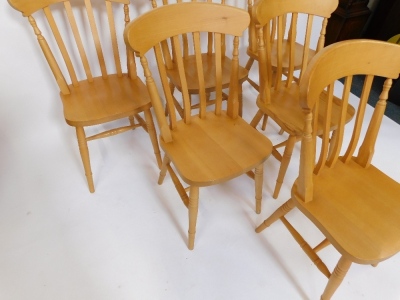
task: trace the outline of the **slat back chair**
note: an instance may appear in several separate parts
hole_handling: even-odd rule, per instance
[[[304,60],[308,63],[311,58],[324,46],[325,34],[327,23],[327,18],[324,18],[320,32],[316,50],[311,48],[311,43],[313,16],[308,16],[306,30],[303,37],[298,33],[302,28],[299,27],[303,25],[303,20],[298,12],[289,12],[270,20],[268,30],[270,30],[270,49],[271,63],[274,71],[280,66],[282,75],[291,75],[293,80],[299,80],[292,72],[302,69]],[[257,34],[256,21],[252,16],[249,28],[249,45],[247,49],[247,53],[249,58],[245,68],[250,72],[255,60],[259,62],[258,53]],[[248,11],[251,16],[255,0],[248,0]],[[248,76],[247,81],[258,91],[259,85]],[[266,24],[263,31],[267,30]],[[264,38],[266,37],[265,33]]]
[[[253,5],[252,16],[257,28],[258,43],[259,75],[260,89],[257,101],[258,111],[251,122],[252,126],[256,127],[263,116],[268,116],[280,126],[282,131],[289,135],[284,142],[274,145],[273,156],[281,162],[275,188],[273,194],[274,199],[278,197],[292,154],[295,144],[301,138],[302,126],[302,113],[299,103],[299,83],[295,78],[295,45],[298,14],[307,15],[307,27],[304,39],[304,46],[299,73],[300,81],[309,60],[309,44],[314,27],[313,23],[318,15],[323,18],[322,27],[320,34],[317,51],[321,49],[324,43],[324,33],[327,20],[337,5],[337,0],[320,1],[316,0],[292,0],[283,2],[279,0],[262,0]],[[284,24],[288,14],[291,14],[290,36],[288,40],[284,40]],[[277,22],[276,39],[271,43],[271,34],[274,21]],[[346,120],[349,121],[353,115],[354,110],[350,105]],[[334,110],[340,109],[341,103],[340,99],[335,98]],[[284,147],[283,155],[276,149]],[[336,129],[336,124],[332,124],[331,130]],[[284,46],[290,44],[289,51]],[[287,68],[283,63],[287,59]],[[322,94],[322,98],[326,98],[326,94]],[[272,51],[275,44],[276,52]]]
[[[400,251],[400,200],[400,184],[385,174],[371,163],[392,80],[398,77],[400,70],[400,46],[379,41],[365,40],[351,40],[330,45],[318,53],[303,76],[300,89],[301,106],[304,112],[304,132],[302,137],[299,175],[293,186],[290,199],[261,224],[255,231],[260,232],[278,219],[282,221],[303,249],[321,271],[329,280],[321,299],[330,299],[342,280],[352,263],[376,265]],[[317,226],[326,238],[316,247],[311,247],[289,222],[284,215],[296,207]],[[351,86],[354,75],[366,75],[360,99],[356,105],[356,117],[353,125],[346,125],[346,108],[349,104]],[[331,244],[342,254],[339,261],[332,274],[316,252]],[[387,77],[372,115],[366,113],[367,102],[369,97],[374,76]],[[339,79],[345,79],[342,95],[343,105],[339,112],[333,112],[333,91]],[[326,88],[328,99],[321,114],[319,95]],[[338,123],[334,139],[330,133],[331,122]],[[322,122],[323,132],[319,134],[317,122]],[[322,139],[317,139],[318,134]]]
[[[215,56],[214,55],[215,40],[213,34],[209,33],[206,37],[202,38],[202,56],[201,56],[204,69],[208,72],[205,77],[205,81],[207,101],[207,105],[211,105],[215,104],[215,99],[210,98],[210,94],[215,91],[216,87],[215,70],[213,69]],[[199,95],[199,89],[194,52],[192,51],[193,47],[190,45],[192,40],[191,33],[185,33],[180,36],[183,45],[182,52],[183,60],[187,74],[187,80],[189,95]],[[176,63],[175,53],[173,43],[168,43],[168,41],[163,41],[163,52],[170,47],[172,48],[171,54],[166,59],[167,73],[170,80],[170,87],[173,91],[176,87],[177,91],[182,91],[182,87],[179,78]],[[220,45],[223,63],[222,72],[222,85],[225,90],[229,85],[230,76],[229,72],[232,62],[230,57],[226,53],[226,38],[222,33]],[[189,2],[206,3],[217,3],[221,5],[226,5],[226,0],[161,0],[163,1],[150,0],[153,8],[166,5]],[[245,68],[239,65],[239,114],[242,115],[242,84],[247,78],[248,72]],[[175,107],[179,114],[183,117],[183,109],[179,102],[175,100]],[[191,101],[193,109],[199,108],[199,105]],[[223,99],[227,100],[227,94],[223,92]]]
[[[146,83],[151,96],[161,134],[160,144],[165,153],[159,179],[160,185],[168,171],[183,202],[189,208],[189,248],[193,250],[198,207],[199,187],[214,185],[231,179],[255,169],[256,213],[261,211],[263,164],[272,151],[272,144],[267,138],[252,127],[239,116],[239,81],[238,77],[239,65],[238,57],[239,37],[249,24],[249,17],[246,11],[233,7],[210,3],[199,3],[192,2],[173,4],[157,8],[141,16],[128,25],[125,31],[125,40],[140,57],[146,79]],[[192,33],[199,90],[200,106],[198,113],[191,109],[187,75],[182,52],[185,47],[178,38],[186,33]],[[213,110],[207,110],[207,88],[205,82],[206,71],[202,61],[201,42],[200,34],[211,32],[216,45],[213,49],[216,86],[216,102]],[[167,39],[172,41],[176,55],[176,63],[182,88],[183,106],[183,118],[178,118],[173,108],[174,104],[173,94],[169,86],[166,63],[169,54],[163,53],[163,44]],[[229,71],[230,75],[229,92],[226,109],[222,104],[223,96],[222,91],[223,87],[222,78],[223,54],[221,50],[222,35],[233,35],[232,65]],[[158,90],[146,57],[146,53],[153,47],[157,63],[157,72],[161,86]],[[170,114],[165,117],[161,94],[165,97]],[[189,186],[185,190],[183,186],[185,182]]]
[[[154,126],[150,111],[151,102],[144,84],[136,74],[136,64],[132,51],[126,51],[126,60],[121,56],[118,44],[118,39],[122,42],[122,31],[125,25],[129,23],[129,0],[122,0],[98,1],[93,3],[89,0],[76,1],[54,0],[31,1],[27,0],[9,0],[9,4],[28,18],[45,57],[53,73],[59,88],[64,110],[64,116],[67,124],[75,127],[81,156],[90,192],[94,192],[94,186],[89,157],[87,142],[92,140],[110,136],[142,126],[149,133],[158,164],[161,166],[161,158]],[[112,129],[90,136],[86,136],[84,127],[101,124],[123,118],[129,118],[129,125]],[[41,32],[48,27],[49,42]],[[44,24],[40,30],[36,20],[42,20]],[[146,121],[140,117],[139,112],[144,112]],[[110,55],[110,59],[105,55],[107,48]],[[85,32],[85,25],[91,29]],[[101,26],[106,26],[104,30],[100,30]]]

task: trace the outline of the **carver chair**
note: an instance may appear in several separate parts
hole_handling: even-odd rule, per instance
[[[330,299],[342,280],[352,263],[376,265],[400,251],[400,184],[385,174],[371,163],[392,80],[398,77],[400,70],[400,46],[378,41],[366,40],[353,40],[333,44],[321,50],[310,64],[300,83],[300,101],[304,114],[299,175],[292,188],[291,198],[262,223],[255,231],[260,232],[279,218],[318,268],[329,280],[321,299]],[[287,220],[286,216],[296,206],[327,238],[313,249]],[[353,75],[366,75],[361,96],[356,106],[356,117],[353,125],[346,125],[346,111],[349,101]],[[366,108],[374,76],[387,77],[371,118],[366,116]],[[342,255],[332,274],[316,253],[330,244]],[[337,79],[345,79],[342,96],[343,104],[340,111],[334,112],[333,89]],[[323,110],[319,109],[321,105],[320,94],[326,87],[328,98]],[[337,129],[333,138],[330,132],[331,122],[337,123]],[[319,121],[323,127],[322,139],[317,139]]]
[[[201,57],[205,75],[204,73],[207,102],[207,106],[215,104],[215,99],[211,94],[216,91],[215,65],[215,57],[214,53],[215,41],[213,35],[209,34],[208,36],[203,38],[202,43],[203,44]],[[182,51],[184,59],[183,61],[186,73],[189,95],[191,99],[190,102],[193,109],[199,108],[199,104],[192,100],[192,95],[199,95],[200,88],[198,83],[196,65],[196,57],[190,46],[190,39],[187,34],[182,34],[181,38],[183,43],[183,47]],[[170,81],[170,88],[172,91],[177,90],[182,93],[182,88],[179,77],[179,73],[174,56],[174,51],[172,50],[170,55],[166,57],[167,74]],[[232,61],[230,56],[226,54],[226,43],[225,36],[222,35],[220,47],[222,55],[222,85],[223,89],[228,88],[230,77],[230,72]],[[239,101],[239,115],[242,116],[242,83],[247,80],[248,72],[244,67],[239,65],[239,85],[238,89]],[[160,6],[184,2],[181,0],[150,0],[153,8]],[[211,3],[217,3],[221,5],[225,5],[226,0],[187,0],[186,2]],[[175,98],[174,103],[177,111],[183,118],[183,109],[180,103]],[[162,44],[164,51],[174,45],[166,41]],[[223,100],[227,100],[227,94],[223,92]],[[173,19],[175,16],[171,16]]]
[[[28,0],[8,0],[9,4],[28,18],[41,48],[59,87],[66,123],[71,126],[75,127],[81,156],[90,192],[95,192],[89,157],[87,142],[93,140],[110,136],[130,130],[140,126],[148,132],[159,167],[161,167],[161,158],[153,121],[150,111],[151,102],[145,86],[136,73],[136,65],[132,51],[127,51],[127,71],[122,68],[120,50],[118,46],[118,39],[122,40],[122,29],[129,21],[129,0],[94,1],[86,0],[77,1],[53,0],[32,1]],[[127,126],[116,128],[90,136],[86,136],[84,127],[101,124],[125,118],[129,121]],[[45,38],[35,19],[44,20],[43,28],[49,27],[49,43]],[[96,16],[104,14],[104,23],[96,23]],[[109,61],[104,54],[107,50],[111,53]],[[87,24],[90,29],[86,32],[83,24]],[[53,51],[49,44],[59,49]],[[145,120],[138,114],[144,112]],[[117,19],[117,12],[121,13]],[[104,26],[104,30],[98,30]],[[93,49],[92,53],[87,49]]]
[[[295,75],[299,76],[300,82],[308,62],[309,44],[313,28],[313,22],[317,15],[323,18],[322,29],[319,37],[317,51],[323,48],[325,27],[327,19],[337,6],[337,0],[328,0],[322,2],[318,0],[291,0],[283,2],[279,0],[259,0],[253,7],[253,19],[257,25],[258,45],[259,73],[260,90],[257,100],[258,110],[251,123],[255,128],[263,116],[267,116],[277,123],[283,132],[287,134],[288,138],[282,142],[274,145],[273,156],[280,162],[280,166],[273,195],[274,199],[278,197],[296,142],[301,139],[303,114],[299,104],[299,80],[295,79]],[[304,38],[304,49],[300,69],[296,75],[295,58],[296,22],[300,13],[308,15],[307,28]],[[291,14],[291,36],[289,40],[284,39],[283,23],[289,13]],[[277,21],[277,39],[271,44],[271,27],[275,23],[271,21]],[[342,101],[335,97],[332,110],[337,111],[341,109]],[[345,121],[351,120],[355,109],[349,105]],[[326,103],[326,93],[321,93],[322,103]],[[329,130],[335,130],[337,124],[333,122]],[[287,53],[285,46],[289,44],[290,53]],[[284,147],[282,154],[277,149]],[[283,66],[287,58],[288,67]],[[274,44],[276,52],[271,51]],[[272,56],[273,52],[277,56]]]
[[[159,179],[160,185],[168,171],[183,202],[189,211],[189,249],[193,249],[198,208],[199,188],[225,182],[255,169],[255,185],[256,213],[261,211],[263,164],[272,151],[272,145],[268,138],[253,128],[239,116],[239,68],[238,55],[239,37],[249,24],[249,17],[246,11],[233,7],[210,3],[200,3],[192,2],[173,4],[157,8],[139,17],[127,26],[124,34],[126,42],[140,57],[161,134],[160,144],[165,153]],[[188,33],[193,40],[194,53],[199,89],[200,107],[198,113],[191,109],[191,106],[183,54],[184,45],[180,41],[179,37]],[[202,34],[208,35],[212,33],[216,45],[214,54],[216,91],[216,102],[214,108],[207,107],[206,70],[203,64],[200,46]],[[183,105],[183,119],[177,118],[174,108],[174,99],[169,86],[166,63],[169,54],[163,52],[163,41],[168,40],[172,41],[179,78],[182,87]],[[223,35],[233,36],[233,45],[228,102],[222,102],[222,80],[223,54],[221,47]],[[157,71],[162,87],[158,89],[145,55],[153,47],[157,63]],[[161,98],[161,93],[165,97],[169,112],[167,120]],[[189,186],[186,190],[181,180]]]

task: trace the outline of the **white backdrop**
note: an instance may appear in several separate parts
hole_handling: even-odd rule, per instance
[[[254,214],[253,183],[245,176],[231,182],[201,190],[195,251],[189,251],[186,246],[187,212],[168,177],[161,187],[152,178],[157,178],[158,173],[147,135],[141,130],[94,142],[89,146],[96,189],[94,195],[88,192],[73,128],[65,124],[57,86],[38,45],[28,21],[4,1],[0,1],[0,184],[0,299],[25,300],[84,299],[106,300],[133,299],[199,299],[252,299],[318,299],[326,283],[326,279],[308,259],[279,222],[257,236],[253,229],[289,196],[290,187],[297,174],[298,147],[296,147],[279,199],[274,201],[271,196],[279,164],[272,158],[265,163],[263,212],[259,215]],[[373,299],[400,300],[399,272],[400,258],[399,254],[376,267],[353,265],[336,295],[335,299]],[[400,169],[394,161],[400,148],[400,140],[392,138],[399,132],[398,125],[385,117],[373,162],[400,181]],[[305,230],[305,234],[315,243],[322,237],[296,210],[287,217]],[[247,84],[244,88],[245,118],[249,121],[255,112],[255,93]],[[321,253],[332,268],[339,254],[329,247]],[[138,0],[134,3],[141,13],[150,9],[149,0]],[[266,134],[274,140],[281,138],[273,124],[269,124]],[[246,0],[231,2],[244,7]]]

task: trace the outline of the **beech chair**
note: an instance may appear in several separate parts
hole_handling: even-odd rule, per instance
[[[161,167],[161,157],[154,125],[150,110],[151,102],[145,86],[136,73],[136,65],[132,51],[127,51],[127,70],[123,70],[118,45],[118,38],[122,36],[122,29],[119,35],[117,29],[129,23],[129,0],[94,1],[86,0],[82,1],[46,0],[35,1],[27,0],[8,0],[9,4],[28,18],[41,48],[59,87],[66,123],[71,126],[75,127],[81,156],[90,192],[95,192],[87,143],[89,141],[118,134],[141,126],[148,132],[159,167]],[[86,136],[84,127],[102,124],[123,118],[127,118],[129,125],[109,130],[90,136]],[[48,43],[38,26],[35,19],[44,20],[43,28],[50,27],[50,39]],[[99,14],[104,14],[109,22],[105,21],[98,25],[95,18]],[[92,38],[88,37],[89,31],[85,32],[77,25],[82,23],[89,25]],[[113,15],[117,8],[120,10],[120,20]],[[110,64],[105,54],[105,50],[110,49]],[[49,44],[59,49],[53,53]],[[144,112],[145,120],[138,114]],[[93,70],[99,70],[100,74],[95,74]],[[86,51],[92,47],[93,53]],[[104,30],[98,30],[104,26]]]
[[[291,190],[291,198],[262,223],[255,231],[260,232],[279,218],[318,268],[329,280],[321,299],[330,299],[342,280],[352,263],[376,265],[400,251],[400,184],[385,174],[371,163],[392,80],[398,77],[400,70],[400,46],[379,41],[365,40],[351,40],[333,44],[321,50],[310,64],[300,83],[300,101],[304,114],[299,175]],[[285,217],[296,206],[327,238],[314,248],[310,246]],[[353,75],[366,75],[361,96],[358,102],[354,126],[349,124],[345,127],[348,102]],[[371,118],[367,118],[365,112],[374,76],[387,77]],[[331,244],[342,255],[332,274],[316,253]],[[338,112],[333,111],[334,102],[333,91],[336,80],[345,78],[342,97],[343,101],[342,109]],[[321,105],[320,94],[327,87],[328,98],[321,115]],[[330,133],[331,122],[338,123],[336,133],[333,138]],[[320,140],[316,141],[319,134],[318,122],[322,122],[323,130]],[[360,133],[367,126],[365,135]],[[344,136],[351,137],[348,143]]]
[[[269,117],[279,125],[282,131],[288,135],[287,139],[281,143],[274,145],[273,156],[281,162],[273,195],[274,199],[278,197],[291,158],[295,143],[301,139],[303,114],[299,104],[299,80],[295,79],[295,42],[297,17],[300,13],[308,15],[307,28],[304,41],[304,48],[299,75],[300,81],[308,63],[309,43],[312,33],[314,16],[319,16],[323,18],[322,27],[318,43],[317,52],[323,48],[325,27],[327,19],[337,6],[337,0],[320,1],[316,0],[290,0],[283,2],[279,0],[260,0],[252,7],[253,19],[257,27],[260,90],[257,100],[258,111],[251,122],[252,127],[257,126],[263,116]],[[284,40],[283,23],[289,13],[291,14],[291,36],[289,40]],[[274,19],[277,23],[277,39],[271,44],[271,33]],[[332,110],[337,111],[341,109],[342,101],[335,97]],[[350,121],[354,114],[354,108],[349,105],[345,121]],[[322,103],[326,103],[327,93],[321,93]],[[290,56],[286,51],[284,45],[288,45],[290,42]],[[335,130],[337,124],[332,122],[330,130]],[[283,63],[287,58],[289,67],[285,68]],[[282,155],[277,149],[284,147]],[[276,45],[276,52],[272,50],[272,45]],[[281,79],[284,74],[285,80]],[[275,52],[276,56],[271,55]]]
[[[272,145],[268,138],[253,128],[239,116],[239,69],[238,54],[239,38],[248,25],[249,17],[245,10],[219,4],[190,2],[173,4],[157,8],[139,17],[127,26],[124,34],[126,42],[140,57],[161,134],[159,141],[165,153],[159,179],[160,185],[168,171],[183,202],[189,211],[189,234],[188,247],[193,250],[198,209],[199,188],[225,182],[255,169],[255,188],[256,212],[260,214],[261,208],[263,172],[263,164],[272,152]],[[199,88],[200,106],[198,113],[191,109],[187,75],[184,62],[183,50],[185,46],[181,43],[179,37],[190,32],[193,39],[194,54]],[[200,47],[202,34],[207,35],[212,32],[215,43],[214,59],[216,102],[213,110],[206,110],[207,91],[205,75],[207,65],[203,65],[202,55]],[[174,108],[174,99],[169,85],[166,64],[169,54],[163,53],[163,41],[168,40],[172,41],[179,78],[182,87],[183,105],[183,119],[177,118]],[[223,77],[223,53],[221,49],[223,35],[233,36],[233,44],[228,103],[222,102]],[[152,48],[154,49],[161,86],[159,93],[145,54]],[[161,96],[163,92],[169,110],[168,119],[165,115]],[[186,190],[181,180],[189,186]]]
[[[207,101],[207,105],[211,105],[215,104],[215,98],[210,98],[212,93],[216,91],[215,64],[215,57],[213,47],[215,47],[215,41],[212,34],[210,34],[203,39],[203,45],[201,58],[205,74],[205,84]],[[200,88],[198,82],[196,66],[196,57],[190,46],[190,38],[186,33],[180,37],[184,45],[182,50],[184,59],[184,66],[186,73],[189,94],[193,99],[192,95],[199,95]],[[182,88],[173,51],[171,51],[171,55],[166,58],[167,73],[170,81],[170,88],[173,92],[176,88],[181,93],[183,88]],[[222,36],[220,47],[223,59],[222,72],[222,89],[229,88],[230,72],[232,62],[231,58],[226,53],[226,44],[225,37]],[[239,85],[238,89],[239,101],[239,115],[242,116],[242,85],[248,76],[248,71],[243,67],[239,65]],[[156,8],[161,5],[167,5],[185,2],[181,0],[161,0],[163,1],[150,0],[153,8]],[[211,3],[217,3],[225,6],[225,0],[186,0],[186,2]],[[180,103],[175,99],[175,107],[178,113],[183,117],[183,109]],[[192,109],[199,108],[199,104],[191,100]],[[164,48],[174,47],[166,41],[162,43]],[[227,94],[223,92],[223,99],[227,101]]]
[[[282,53],[281,63],[283,76],[289,71],[289,64],[292,63],[295,71],[301,69],[302,65],[303,57],[307,55],[307,64],[316,53],[316,50],[310,48],[310,38],[303,40],[308,43],[306,50],[304,45],[296,42],[296,35],[299,25],[298,16],[289,13],[286,15],[282,15],[282,22],[277,18],[271,20],[270,34],[272,65],[273,69],[277,69],[278,41],[276,34],[279,31],[283,38],[281,47],[283,49],[278,53]],[[249,72],[254,64],[255,61],[259,62],[258,55],[257,30],[255,21],[252,16],[252,12],[255,1],[253,0],[248,0],[247,8],[251,17],[248,33],[249,44],[246,52],[249,57],[245,67]],[[247,80],[253,88],[259,91],[259,85],[248,76]],[[325,33],[327,22],[322,24],[322,32]],[[287,27],[288,20],[291,26]],[[294,80],[299,79],[294,76]]]

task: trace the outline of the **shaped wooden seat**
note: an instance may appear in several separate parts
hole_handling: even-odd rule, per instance
[[[143,127],[149,134],[158,164],[161,168],[161,157],[153,121],[150,111],[151,102],[144,83],[137,77],[135,60],[132,51],[127,51],[128,70],[123,70],[118,47],[118,39],[122,39],[122,32],[118,36],[117,29],[129,23],[129,0],[122,0],[98,1],[94,3],[88,0],[82,1],[42,0],[38,1],[20,0],[9,0],[10,5],[21,12],[28,18],[58,85],[63,105],[65,119],[68,124],[75,127],[81,156],[90,192],[94,192],[94,186],[90,163],[87,141],[107,137],[133,129],[139,126]],[[127,119],[127,125],[109,130],[87,137],[83,127],[97,125],[123,118]],[[46,19],[51,31],[49,32],[51,43],[48,43],[38,26],[32,14],[38,15],[39,20]],[[105,32],[98,30],[96,19],[97,14],[104,14],[108,22],[100,24],[109,27]],[[104,53],[105,43],[111,50],[112,55],[110,60],[114,63],[113,67],[108,66]],[[86,33],[77,25],[82,22],[88,24],[93,37],[88,39]],[[56,44],[59,49],[53,53],[49,45]],[[118,5],[120,9],[120,20],[114,14]],[[144,112],[145,121],[138,114]],[[93,54],[86,50],[93,47]],[[66,76],[71,80],[68,84]],[[93,72],[97,69],[99,74]],[[42,28],[47,28],[45,23]],[[44,16],[40,15],[41,10]]]
[[[125,31],[125,40],[140,57],[160,129],[160,144],[165,153],[159,181],[160,185],[168,171],[183,202],[189,208],[189,249],[193,249],[198,208],[199,188],[224,182],[255,169],[255,183],[256,213],[261,211],[263,163],[271,154],[272,144],[267,138],[252,127],[239,116],[239,73],[238,51],[239,37],[249,24],[249,17],[246,11],[236,8],[218,4],[189,2],[163,6],[141,16],[128,25]],[[207,110],[206,72],[202,63],[201,34],[213,34],[216,45],[215,50],[215,87],[216,99],[214,110]],[[183,51],[184,47],[178,38],[187,33],[192,33],[200,102],[198,113],[191,109],[191,105],[185,69]],[[169,55],[162,51],[162,46],[167,39],[172,41],[179,78],[182,87],[183,119],[178,119],[174,109],[174,97],[170,88],[165,61]],[[230,73],[229,93],[225,109],[223,101],[222,67],[224,54],[221,50],[223,35],[233,35],[232,59]],[[157,87],[145,55],[153,47],[157,63],[157,70],[162,86],[162,93],[158,91]],[[160,98],[163,92],[169,112],[168,120],[164,113],[165,108]],[[183,186],[181,180],[189,186],[186,190]],[[185,192],[189,189],[189,195]]]
[[[255,231],[260,232],[277,220],[281,220],[317,267],[329,280],[321,299],[330,299],[342,281],[352,263],[376,265],[380,262],[389,258],[400,251],[400,184],[385,174],[371,163],[392,80],[398,77],[400,70],[400,46],[379,41],[365,40],[352,40],[333,44],[321,50],[310,64],[300,84],[300,100],[304,115],[304,132],[302,136],[299,176],[292,187],[291,198],[262,223]],[[317,247],[311,247],[284,216],[295,207],[313,222],[326,238]],[[366,75],[361,97],[356,107],[356,118],[354,124],[346,126],[346,114],[353,75]],[[374,76],[386,77],[379,100],[375,107],[372,117],[367,118],[365,112]],[[342,255],[334,270],[330,272],[317,253],[330,244]],[[333,91],[336,80],[345,78],[342,96],[343,102],[341,113],[337,115],[332,114]],[[318,108],[320,93],[327,87],[328,101],[323,115]],[[330,125],[333,121],[338,124],[334,135],[330,134]],[[317,122],[323,122],[323,133],[319,134]],[[316,147],[318,134],[322,138],[320,146]],[[361,134],[363,126],[367,126],[365,135]],[[351,137],[347,143],[345,136]]]
[[[299,75],[300,81],[309,61],[309,42],[312,32],[314,19],[317,15],[323,18],[321,33],[319,37],[317,51],[323,48],[324,40],[324,29],[327,19],[337,6],[337,0],[329,0],[322,3],[318,1],[300,0],[286,1],[283,5],[280,0],[261,0],[254,5],[252,11],[253,19],[257,26],[260,93],[257,101],[258,111],[251,122],[255,128],[264,116],[264,128],[266,120],[265,115],[275,121],[288,136],[286,140],[274,146],[273,156],[281,162],[273,195],[274,199],[278,197],[291,157],[295,143],[301,139],[303,113],[300,108],[299,95],[299,80],[296,79],[294,43],[296,36],[295,24],[300,13],[308,15],[307,30],[304,39],[304,51]],[[287,42],[284,38],[284,25],[288,13],[292,14],[292,28],[290,32],[290,55],[284,52]],[[332,109],[336,115],[340,110],[342,101],[336,97]],[[350,121],[354,114],[354,108],[349,105],[346,114],[346,122]],[[276,40],[272,43],[271,37],[273,22],[277,22]],[[326,93],[321,93],[321,108],[327,97]],[[276,57],[272,56],[272,45],[276,43]],[[333,120],[330,130],[335,130],[337,126]],[[284,67],[285,58],[289,58],[288,67]],[[276,149],[284,147],[283,154]],[[273,64],[276,59],[276,66]],[[323,129],[319,128],[319,132]]]
[[[207,99],[207,105],[214,105],[216,100],[209,95],[216,90],[215,65],[215,57],[213,47],[215,47],[215,40],[211,34],[204,38],[202,53],[201,56],[204,75]],[[198,84],[196,58],[190,46],[191,40],[190,35],[184,34],[180,37],[184,45],[182,50],[184,59],[183,61],[186,74],[187,86],[190,96],[199,94],[200,88]],[[182,93],[182,86],[179,77],[179,72],[174,57],[173,49],[170,56],[166,58],[167,73],[170,80],[170,87],[172,90],[176,89]],[[225,41],[225,37],[222,35],[221,45],[222,57],[222,89],[229,88],[231,63],[231,57],[225,53],[226,49]],[[239,78],[239,115],[242,116],[242,85],[248,76],[248,70],[240,65],[238,74]],[[161,1],[151,0],[153,8],[164,5],[168,5],[176,3],[182,3],[182,0],[163,0]],[[190,0],[191,2],[208,3],[213,3],[225,5],[226,0],[207,0],[203,1],[197,0]],[[175,106],[179,114],[183,117],[183,110],[181,104],[175,100]],[[198,104],[191,100],[193,110],[200,107]],[[174,46],[165,41],[163,47],[168,48]],[[225,101],[228,97],[224,92],[223,98]],[[175,17],[171,16],[172,20]]]

